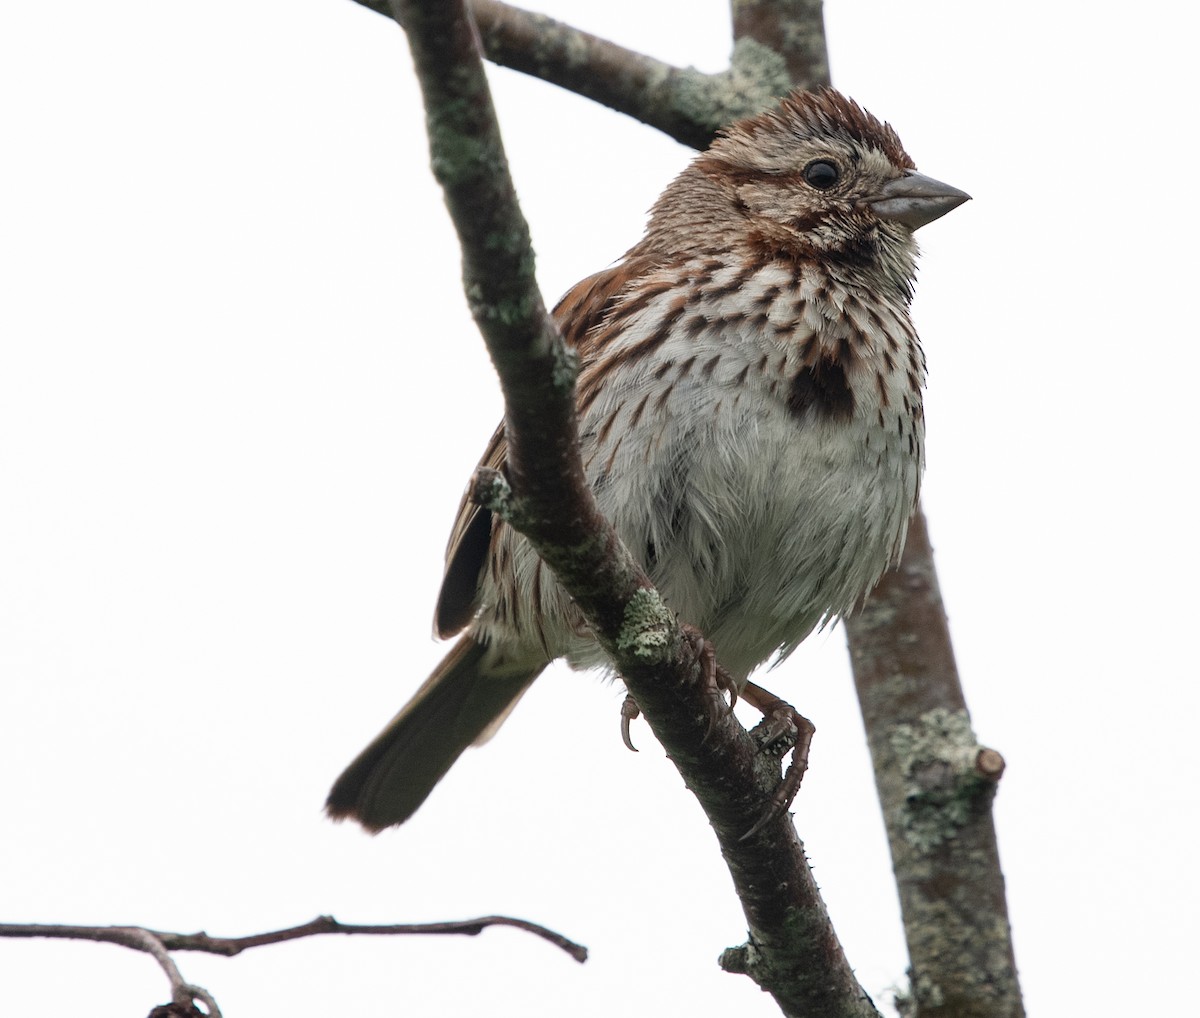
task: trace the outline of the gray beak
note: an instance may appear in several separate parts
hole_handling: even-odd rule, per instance
[[[869,201],[870,206],[880,218],[905,225],[915,230],[939,218],[970,199],[970,195],[956,188],[914,171],[907,171],[904,176],[888,181],[881,189],[877,196]]]

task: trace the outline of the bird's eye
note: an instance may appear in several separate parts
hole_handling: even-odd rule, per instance
[[[827,160],[816,160],[806,166],[803,172],[804,178],[809,185],[819,190],[826,190],[833,187],[839,181],[840,171],[836,164]]]

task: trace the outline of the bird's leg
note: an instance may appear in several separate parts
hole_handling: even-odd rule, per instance
[[[725,716],[731,714],[739,694],[738,685],[729,672],[718,663],[715,649],[699,630],[685,623],[681,623],[681,632],[699,667],[701,681],[705,688],[710,691],[724,709]],[[717,720],[717,714],[710,714],[704,738],[706,742],[712,732]],[[724,695],[727,691],[729,695],[729,701],[726,707]]]
[[[755,834],[790,807],[798,791],[808,766],[809,751],[815,730],[813,723],[801,715],[791,705],[755,683],[747,682],[742,690],[742,698],[763,713],[763,720],[752,730],[751,735],[759,745],[759,751],[781,757],[791,749],[792,758],[764,813],[743,837],[742,841]]]
[[[730,697],[726,713],[731,712],[739,697],[739,686],[727,670],[718,663],[715,649],[699,630],[685,623],[681,623],[680,628],[683,636],[698,663],[702,682],[709,689],[724,703],[724,694],[728,693]]]
[[[731,713],[739,695],[739,686],[730,673],[717,662],[715,649],[699,630],[685,623],[681,623],[680,628],[688,649],[693,655],[699,667],[701,681],[725,707],[725,714]],[[637,751],[630,738],[630,722],[640,716],[640,709],[632,695],[627,694],[621,706],[621,735],[625,746],[632,751]],[[705,738],[710,735],[716,718],[711,716]],[[724,693],[729,693],[729,703],[725,706]]]

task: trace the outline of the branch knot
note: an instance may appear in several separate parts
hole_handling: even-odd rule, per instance
[[[491,512],[506,522],[511,522],[521,515],[520,502],[504,474],[497,469],[481,466],[476,470],[470,486],[470,498],[472,502]]]

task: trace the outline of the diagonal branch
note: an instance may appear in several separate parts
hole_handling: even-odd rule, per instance
[[[897,755],[887,749],[898,735],[930,726],[933,715],[967,717],[947,634],[907,622],[920,597],[907,589],[904,576],[924,575],[936,590],[936,574],[919,510],[903,568],[887,577],[860,617],[847,621],[855,673],[900,884],[916,992],[925,1008],[948,987],[965,986],[968,972],[988,972],[992,985],[1004,985],[999,997],[1017,1003],[980,1014],[1021,1013],[1003,897],[1003,885],[988,805],[1001,759],[989,750],[956,775],[979,792],[973,812],[981,855],[967,848],[977,840],[960,836],[925,857],[907,851],[899,827],[911,789],[896,779]],[[807,88],[830,82],[819,0],[732,0],[736,44],[731,69],[717,76],[674,68],[556,22],[491,0],[471,0],[487,54],[496,62],[536,75],[625,112],[694,147],[705,145],[719,124],[760,106],[793,83]],[[595,562],[585,556],[572,562],[556,560],[552,545],[567,550],[578,534],[544,531],[542,551],[570,588],[571,565],[579,566],[577,582],[600,588],[615,579],[618,604],[646,582],[618,553],[615,571],[586,572]],[[669,696],[656,708],[652,697],[668,688],[640,689],[636,665],[624,660],[610,642],[620,668],[674,760],[684,759],[672,742],[675,735],[664,728],[689,713]],[[885,711],[888,663],[909,661],[908,675],[932,676],[924,714]],[[930,910],[953,904],[939,898],[936,889],[957,886],[966,866],[983,857],[986,863],[970,882],[981,889],[974,904],[953,903],[963,921],[940,937],[931,937]],[[712,786],[688,780],[707,810],[719,813],[725,788],[716,770]],[[968,958],[967,944],[974,944],[976,954],[988,945],[1001,961],[999,969],[955,965],[952,958]],[[550,472],[542,475],[532,458],[517,491],[533,505],[539,499],[526,483],[557,470],[549,460],[542,464]],[[739,887],[755,939],[756,917],[769,927],[771,908],[757,909],[751,889]],[[669,662],[686,665],[686,656],[673,630],[666,639]],[[756,765],[721,747],[735,770],[752,775]],[[722,959],[727,968],[739,968],[747,959],[735,952]],[[581,474],[572,481],[586,506],[591,504]],[[521,504],[510,498],[505,507],[521,516]],[[616,539],[610,535],[602,543],[601,560]],[[509,418],[523,397],[511,393]],[[766,971],[754,977],[769,984],[773,977]],[[602,597],[592,608],[605,611]],[[376,0],[359,0],[379,10]],[[926,880],[930,872],[947,880]],[[967,720],[966,739],[974,745]],[[574,522],[589,520],[584,512]]]
[[[470,11],[478,27],[485,56],[494,63],[544,80],[628,115],[693,148],[705,148],[721,125],[764,108],[790,88],[788,70],[778,56],[749,37],[736,47],[730,69],[710,75],[691,67],[679,68],[545,16],[493,0],[470,0]],[[387,0],[355,0],[362,5],[390,17],[391,11]]]
[[[477,475],[475,496],[515,525],[535,546],[584,613],[667,752],[703,806],[716,833],[748,921],[751,945],[726,957],[726,968],[747,972],[777,999],[786,1014],[869,1016],[877,1013],[855,980],[826,913],[792,824],[783,816],[742,841],[764,811],[779,780],[778,763],[767,761],[731,714],[722,709],[699,680],[695,649],[596,507],[580,462],[574,406],[574,358],[563,346],[537,292],[528,234],[508,175],[472,22],[461,0],[394,0],[393,12],[407,34],[426,109],[433,170],[441,185],[462,246],[464,290],[498,372],[505,398],[509,453],[507,478],[494,472]]]

